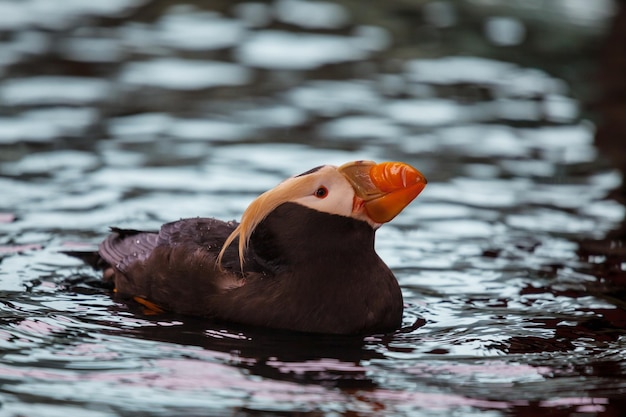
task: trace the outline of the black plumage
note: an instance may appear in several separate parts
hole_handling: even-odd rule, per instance
[[[100,245],[100,254],[110,265],[109,275],[113,278],[119,295],[138,296],[154,303],[163,309],[248,324],[303,331],[345,334],[394,330],[399,327],[402,314],[402,296],[395,277],[374,250],[374,229],[365,222],[342,216],[320,212],[294,203],[284,203],[274,210],[255,228],[245,253],[244,270],[240,270],[239,256],[234,245],[226,250],[220,269],[215,262],[223,243],[238,223],[201,218],[182,220],[164,225],[158,233],[117,230]]]

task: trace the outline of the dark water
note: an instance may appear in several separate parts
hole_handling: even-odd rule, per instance
[[[593,73],[614,9],[610,1],[497,2],[446,1],[346,2],[199,2],[132,0],[106,1],[2,0],[0,12],[0,416],[125,416],[172,415],[258,416],[281,415],[334,416],[617,416],[626,414],[626,258],[623,232],[624,206],[613,197],[622,179],[593,143],[599,119],[587,105],[599,96]],[[406,161],[427,175],[430,186],[401,216],[378,231],[377,250],[398,276],[405,298],[405,327],[395,334],[353,338],[299,335],[204,322],[180,316],[152,315],[117,302],[97,286],[98,273],[61,252],[94,248],[112,225],[151,229],[166,221],[195,215],[237,219],[250,200],[286,177],[321,164],[363,159]],[[615,161],[621,148],[616,144],[608,159]]]

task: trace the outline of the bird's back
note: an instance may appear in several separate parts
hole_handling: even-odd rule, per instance
[[[185,314],[202,315],[211,315],[211,298],[227,290],[241,285],[240,277],[235,271],[239,264],[236,249],[227,250],[223,259],[221,269],[216,266],[216,260],[224,242],[238,224],[234,222],[225,222],[210,218],[195,218],[181,220],[163,225],[158,233],[126,229],[112,228],[112,233],[100,245],[99,254],[107,264],[104,273],[104,278],[113,281],[116,293],[122,297],[137,298],[149,301],[160,308]]]

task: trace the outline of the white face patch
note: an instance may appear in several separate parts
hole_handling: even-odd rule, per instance
[[[257,225],[273,210],[280,205],[287,202],[293,202],[321,212],[349,217],[367,222],[375,229],[381,226],[368,217],[361,204],[355,205],[357,199],[354,189],[346,177],[338,171],[336,166],[326,165],[306,172],[297,176],[289,178],[272,189],[262,194],[251,203],[242,216],[240,224],[226,240],[218,258],[219,265],[226,248],[239,236],[239,249],[240,261],[243,266],[243,256],[252,234]]]
[[[308,184],[306,188],[302,190],[304,195],[297,197],[291,201],[318,211],[350,217],[352,214],[355,193],[353,188],[346,178],[333,166],[325,166],[314,172],[306,175]],[[298,178],[303,179],[303,177],[295,177],[286,181],[297,181]]]

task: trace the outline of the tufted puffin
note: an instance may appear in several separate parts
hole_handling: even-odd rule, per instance
[[[112,232],[100,245],[98,252],[104,264],[104,280],[111,280],[118,296],[135,300],[157,311],[166,311],[252,325],[306,332],[342,334],[358,334],[393,331],[401,326],[403,302],[399,286],[392,272],[376,253],[374,247],[375,231],[402,211],[425,187],[426,179],[419,171],[407,164],[396,162],[355,161],[339,166],[324,165],[287,179],[254,200],[244,212],[240,222],[226,222],[211,218],[189,218],[165,224],[156,232],[111,228]]]

